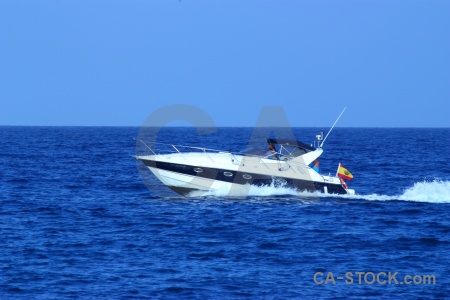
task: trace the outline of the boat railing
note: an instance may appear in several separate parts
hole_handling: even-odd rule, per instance
[[[189,152],[191,153],[193,152],[202,153],[212,158],[207,154],[214,153],[226,153],[234,155],[241,155],[243,154],[234,153],[227,151],[214,149],[202,147],[189,146],[172,144],[161,143],[157,142],[151,143],[146,143],[140,139],[136,141],[139,141],[144,147],[144,151],[143,155],[156,155],[173,154],[177,153],[181,155],[185,154]]]
[[[147,145],[143,140],[139,139],[137,141],[141,143],[144,147],[144,156],[150,155],[150,153],[154,155],[157,155],[150,146]]]
[[[178,154],[185,159],[187,159],[185,155],[188,153],[199,153],[207,156],[213,163],[214,161],[210,154],[222,154],[227,155],[231,158],[232,163],[240,165],[243,161],[243,156],[256,158],[266,165],[263,158],[267,158],[259,155],[255,155],[242,152],[235,152],[202,147],[160,143],[159,142],[147,143],[140,139],[136,140],[141,143],[143,147],[140,154],[144,156],[153,155],[157,156],[161,155],[174,154]]]
[[[280,169],[284,169],[283,165],[287,167],[287,169],[293,168],[299,166],[305,169],[311,168],[309,166],[299,162],[292,161],[290,160],[296,156],[291,153],[286,148],[284,153],[282,149],[270,158],[256,154],[252,154],[241,152],[234,152],[209,148],[183,145],[160,143],[159,142],[147,143],[140,139],[138,141],[143,145],[144,153],[139,154],[144,156],[153,155],[157,156],[171,154],[178,154],[182,157],[187,160],[186,153],[197,153],[202,154],[209,158],[213,163],[215,159],[209,154],[221,154],[228,155],[230,158],[232,163],[239,165],[245,162],[245,158],[252,158],[257,159],[267,167],[268,167],[266,159],[277,161]]]

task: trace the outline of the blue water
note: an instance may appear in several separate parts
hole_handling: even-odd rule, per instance
[[[208,196],[184,198],[173,193],[151,176],[146,177],[145,169],[133,159],[139,128],[89,127],[0,127],[0,299],[277,299],[428,298],[442,299],[450,297],[450,129],[391,129],[335,128],[326,142],[321,160],[321,172],[334,174],[340,161],[355,177],[348,185],[356,190],[357,196],[302,195],[288,189],[269,187],[258,189],[248,196],[231,198],[212,193]],[[193,128],[166,128],[159,132],[158,141],[238,151],[245,147],[254,132],[251,128],[219,128],[215,134],[199,135]],[[396,282],[377,283],[359,282],[355,272],[398,272]],[[435,275],[436,284],[401,284],[407,275]],[[321,128],[295,128],[294,135],[309,143]],[[341,280],[324,282],[329,271],[336,277],[352,271],[353,285]],[[315,284],[314,275],[321,272],[317,278],[322,284]]]

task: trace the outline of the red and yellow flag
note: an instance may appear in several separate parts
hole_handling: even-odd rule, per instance
[[[341,164],[339,164],[337,175],[338,176],[347,180],[351,180],[353,179],[353,175]]]

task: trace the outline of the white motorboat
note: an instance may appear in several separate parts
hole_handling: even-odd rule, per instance
[[[184,195],[194,191],[202,191],[207,192],[216,190],[225,191],[229,195],[246,195],[252,186],[269,186],[273,185],[283,187],[294,188],[300,192],[304,191],[337,194],[355,194],[354,190],[348,188],[344,181],[337,176],[323,175],[310,166],[323,152],[322,145],[323,133],[317,136],[317,141],[310,145],[295,140],[275,139],[270,138],[266,141],[276,149],[265,153],[259,153],[251,150],[241,153],[236,153],[198,147],[156,143],[149,145],[138,139],[145,147],[148,153],[134,157],[138,160],[143,162],[160,181],[173,190]]]

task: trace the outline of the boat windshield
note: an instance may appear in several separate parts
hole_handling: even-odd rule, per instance
[[[276,156],[270,155],[271,153],[266,150],[268,149],[256,148],[251,148],[247,149],[242,153],[246,156],[255,156],[262,157],[271,156],[271,158],[275,158],[276,157],[280,159],[292,159],[292,158],[300,156],[308,152],[304,148],[299,148],[287,145],[277,145],[276,148]]]
[[[251,148],[247,149],[242,153],[246,156],[264,156],[267,151],[263,149],[259,148]]]
[[[283,146],[282,144],[280,153],[283,155],[289,155],[287,156],[298,157],[308,152],[306,150],[302,148],[292,147],[284,145]]]

